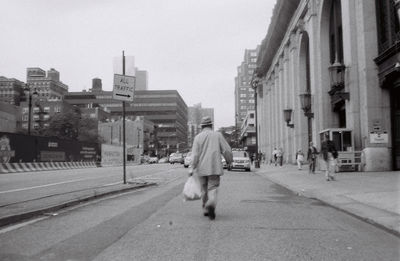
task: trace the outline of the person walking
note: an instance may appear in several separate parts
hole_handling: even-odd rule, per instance
[[[310,141],[307,155],[307,159],[309,163],[309,173],[315,174],[316,162],[317,157],[318,153],[318,152],[316,148],[313,144],[313,142],[311,142]]]
[[[324,136],[324,140],[321,145],[321,151],[326,167],[325,175],[327,181],[335,180],[334,173],[335,172],[336,160],[338,156],[338,153],[333,142],[329,138],[329,134],[325,134]]]
[[[273,152],[272,150],[272,158],[275,166],[277,166],[277,156],[278,152],[277,148],[274,148]]]
[[[302,170],[302,166],[304,159],[304,154],[300,148],[296,153],[296,160],[297,162],[298,170]]]
[[[277,151],[277,160],[280,166],[281,167],[282,167],[283,161],[283,149],[281,148],[280,147]]]
[[[194,139],[192,149],[192,156],[191,167],[189,172],[189,176],[196,174],[198,177],[201,185],[202,195],[202,207],[204,216],[208,216],[210,220],[215,220],[215,210],[217,203],[217,191],[220,184],[220,178],[223,174],[223,168],[221,159],[221,155],[225,158],[227,165],[231,164],[233,160],[232,150],[220,132],[212,131],[213,123],[210,117],[207,116],[202,118],[200,126],[201,125],[202,130]]]

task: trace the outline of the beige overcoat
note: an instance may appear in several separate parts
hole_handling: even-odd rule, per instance
[[[221,155],[223,156],[228,164],[233,161],[232,151],[229,145],[225,139],[220,132],[213,131],[211,128],[206,127],[196,136],[193,142],[192,151],[192,158],[191,167],[193,168],[193,172],[200,176],[219,175],[223,175],[223,168],[221,159]]]

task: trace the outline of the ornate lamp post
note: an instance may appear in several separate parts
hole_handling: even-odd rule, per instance
[[[255,162],[255,168],[260,168],[258,152],[258,131],[257,112],[257,90],[259,83],[260,79],[258,77],[254,77],[251,82],[251,86],[254,91],[255,105],[255,129],[256,143],[255,148],[256,146],[256,154],[254,164]]]
[[[304,115],[307,117],[308,121],[308,142],[311,142],[312,140],[312,118],[314,117],[314,113],[312,111],[312,106],[311,97],[312,99],[311,93],[307,92],[299,95],[300,99],[301,107],[304,112]]]
[[[341,104],[343,104],[345,100],[349,100],[350,96],[349,92],[344,92],[345,84],[345,79],[344,81],[346,67],[345,66],[345,65],[337,61],[337,58],[336,61],[329,67],[331,88],[329,92],[328,92],[331,97],[331,103],[334,110],[338,109],[339,108]]]
[[[32,93],[31,94],[31,89],[28,84],[26,84],[24,90],[28,92],[28,135],[31,135],[31,123],[32,105],[32,97],[36,98],[38,96],[38,92],[37,94],[36,90]]]
[[[284,118],[287,125],[287,127],[294,128],[294,124],[290,124],[289,122],[291,121],[292,111],[294,110],[290,109],[284,109],[283,112],[284,114]]]

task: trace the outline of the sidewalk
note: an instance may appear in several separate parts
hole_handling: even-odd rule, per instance
[[[261,164],[260,169],[256,169],[256,174],[264,177],[297,193],[310,198],[315,198],[322,201],[327,204],[374,224],[382,227],[392,232],[397,235],[400,235],[400,171],[382,172],[344,172],[336,173],[336,181],[326,182],[323,171],[316,171],[316,174],[308,174],[308,165],[303,166],[303,170],[298,170],[296,165],[285,165],[281,167],[271,165]]]

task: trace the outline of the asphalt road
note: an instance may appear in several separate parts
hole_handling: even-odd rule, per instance
[[[7,174],[0,175],[0,208],[6,206],[25,201],[43,198],[55,195],[83,190],[96,187],[109,186],[123,182],[123,172],[122,167],[105,167],[101,168],[92,168],[48,171],[36,172],[27,172]],[[126,173],[127,180],[136,180],[159,181],[167,177],[166,173],[175,169],[183,168],[182,165],[158,164],[153,165],[145,165],[127,166]]]
[[[185,169],[177,168],[173,171],[181,177],[156,187],[152,187],[88,203],[78,207],[64,210],[55,216],[43,217],[18,226],[10,227],[0,230],[0,260],[202,260],[399,260],[400,239],[380,229],[314,200],[298,196],[260,176],[245,172],[228,172],[223,176],[216,221],[211,221],[201,215],[200,201],[183,202],[181,194],[186,175]],[[156,167],[147,166],[150,170]]]

